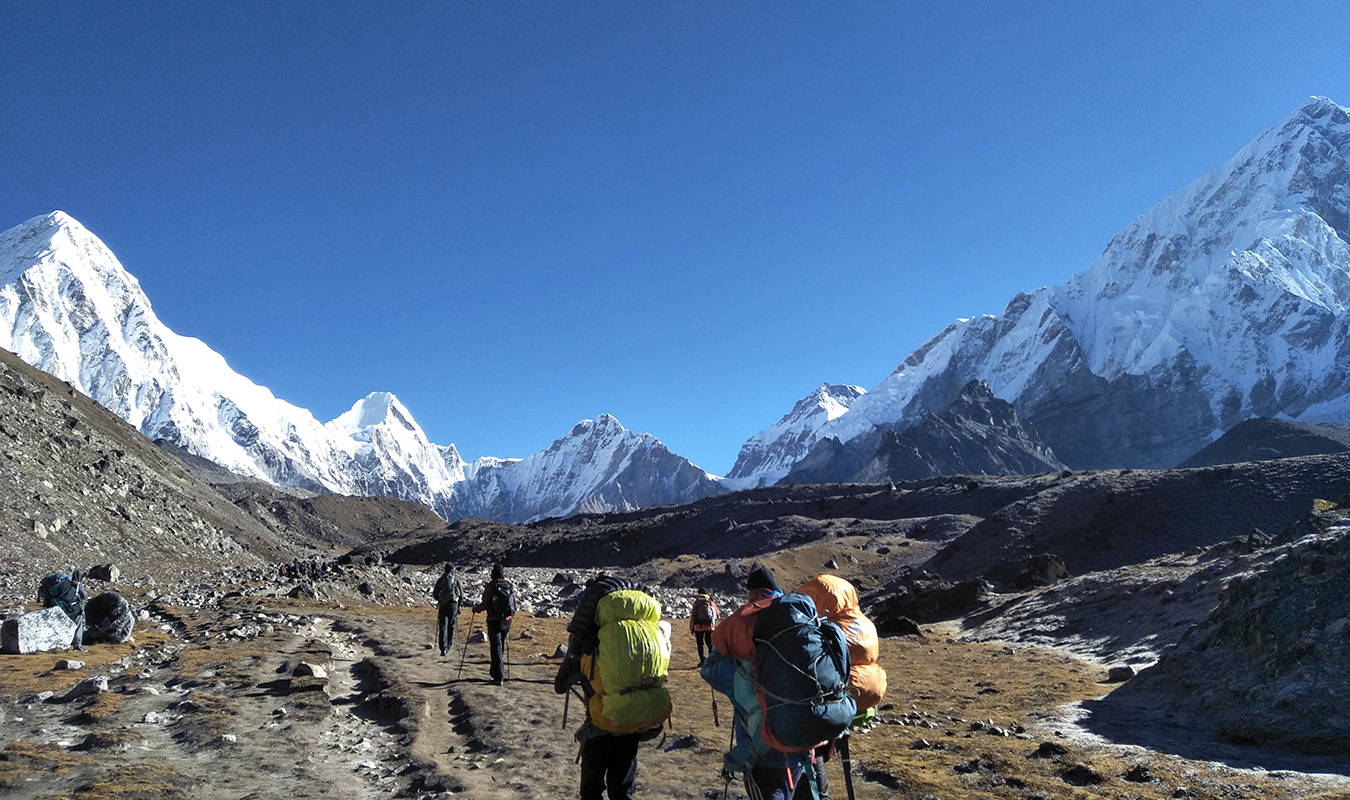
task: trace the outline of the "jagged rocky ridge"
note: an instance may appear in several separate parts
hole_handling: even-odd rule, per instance
[[[1220,438],[1181,464],[1181,468],[1200,467],[1298,456],[1328,454],[1350,451],[1350,426],[1325,423],[1315,425],[1288,420],[1262,419],[1246,420],[1227,432]]]
[[[846,447],[835,438],[822,441],[783,478],[783,483],[859,482],[866,483],[916,480],[943,475],[1026,474],[1060,471],[1064,466],[1034,432],[1021,423],[1013,406],[995,397],[983,382],[973,381],[966,385],[949,406],[910,428],[898,430],[878,429],[866,435],[868,446]],[[866,457],[861,463],[852,462],[849,456]]]

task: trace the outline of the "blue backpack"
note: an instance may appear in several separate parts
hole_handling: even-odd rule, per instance
[[[801,752],[837,738],[847,730],[856,713],[856,702],[847,690],[850,666],[845,634],[840,627],[817,616],[814,602],[809,596],[791,592],[757,613],[754,622],[754,673],[757,696],[763,712],[761,737],[770,747],[781,752]]]

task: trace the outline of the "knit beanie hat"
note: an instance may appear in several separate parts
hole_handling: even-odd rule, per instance
[[[491,576],[493,580],[499,580],[504,578],[504,566],[499,563],[493,566],[492,569]]]
[[[746,584],[748,590],[767,589],[777,592],[781,591],[771,571],[757,562],[752,567],[747,579]]]

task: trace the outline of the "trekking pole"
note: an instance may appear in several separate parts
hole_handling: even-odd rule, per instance
[[[509,630],[503,633],[504,653],[503,664],[505,680],[510,680],[511,665],[510,654],[510,645]]]
[[[841,762],[844,772],[846,789],[849,800],[854,800],[855,796],[851,770],[851,760],[849,752],[849,735],[846,734],[839,739]]]
[[[571,696],[570,690],[565,696],[564,713],[562,721],[562,730],[566,730],[567,728],[568,715]]]
[[[458,673],[457,674],[457,679],[462,676],[462,671],[467,653],[467,649],[473,630],[473,622],[477,612],[472,612],[469,630],[465,636],[465,641],[463,646],[461,660]]]
[[[716,700],[716,690],[710,685],[710,691],[713,717],[716,727],[720,727],[718,708]]]

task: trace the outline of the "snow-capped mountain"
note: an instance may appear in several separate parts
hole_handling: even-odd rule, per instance
[[[917,480],[946,475],[1034,474],[1059,471],[1065,467],[1035,433],[1022,424],[1013,405],[995,397],[984,382],[972,380],[942,412],[930,415],[916,425],[900,430],[878,428],[854,440],[869,439],[868,445],[846,448],[835,439],[823,440],[785,476],[781,483],[876,483]]]
[[[905,429],[944,407],[972,380],[984,380],[997,397],[1011,402],[1064,462],[1074,467],[1172,467],[1242,420],[1255,416],[1295,418],[1307,422],[1350,422],[1350,111],[1324,98],[1312,98],[1282,123],[1262,134],[1235,156],[1147,211],[1112,239],[1097,261],[1063,285],[1017,294],[1000,315],[957,321],[914,352],[891,374],[839,416],[815,428],[810,438],[848,443],[878,429]]]
[[[734,466],[724,480],[732,488],[745,488],[776,483],[789,472],[793,465],[806,455],[815,438],[815,434],[822,426],[846,413],[853,402],[867,392],[859,386],[822,384],[811,394],[796,403],[791,411],[773,425],[748,440],[741,448]]]
[[[523,460],[476,462],[467,479],[456,487],[455,502],[461,515],[510,522],[522,522],[579,512],[598,513],[690,502],[723,491],[714,478],[673,453],[651,434],[635,434],[623,428],[613,416],[605,415],[581,422],[567,435],[553,442],[548,448]]]
[[[64,380],[128,421],[150,438],[166,440],[235,472],[283,485],[358,495],[388,495],[423,503],[447,519],[499,510],[515,521],[591,508],[614,509],[682,502],[716,491],[714,482],[695,467],[671,453],[650,435],[629,433],[610,417],[582,424],[543,453],[518,461],[488,458],[467,465],[454,447],[432,444],[408,410],[391,394],[378,391],[357,402],[348,412],[325,424],[233,371],[222,357],[198,340],[177,335],[158,320],[137,281],[98,238],[60,211],[30,220],[0,235],[0,344],[29,363]]]

